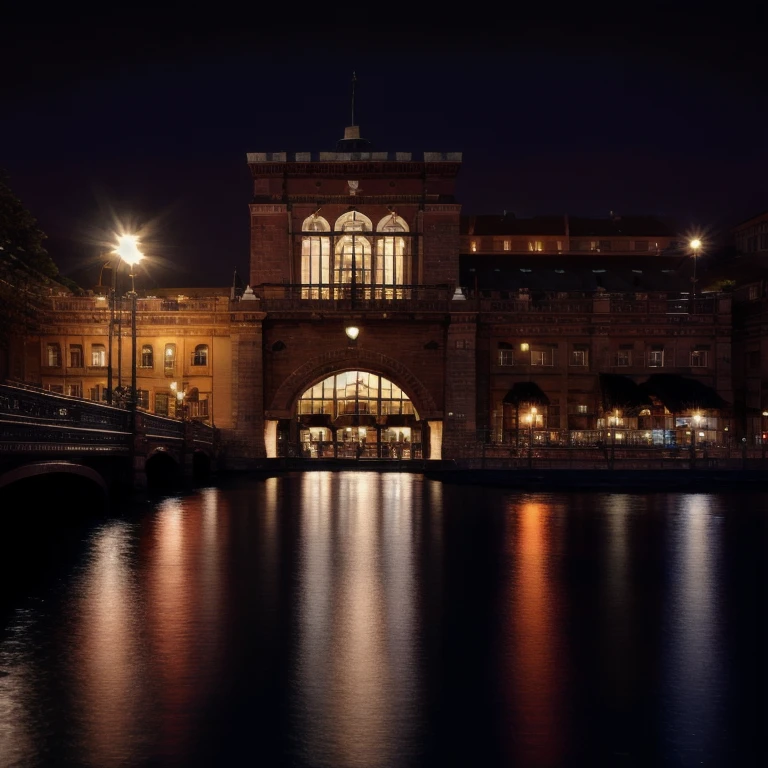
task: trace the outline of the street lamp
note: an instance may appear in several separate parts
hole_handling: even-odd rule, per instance
[[[768,432],[766,432],[766,425],[765,421],[768,416],[768,410],[762,411],[763,422],[761,432],[761,438],[762,460],[763,465],[765,465],[766,455],[766,444],[768,441]]]
[[[693,257],[694,261],[693,266],[692,289],[692,295],[691,312],[695,314],[696,284],[697,280],[696,275],[697,258],[702,245],[700,238],[695,238],[690,241],[690,247],[693,253]]]
[[[131,300],[131,350],[132,354],[131,367],[131,390],[129,402],[129,407],[133,414],[132,419],[132,427],[135,427],[135,413],[137,405],[136,379],[137,375],[136,344],[137,337],[136,318],[136,305],[137,295],[135,289],[135,267],[144,257],[138,246],[138,235],[119,235],[118,240],[118,245],[114,252],[130,266],[131,290],[128,294]]]
[[[534,432],[534,428],[536,419],[537,410],[536,406],[532,406],[528,415],[527,420],[530,426],[529,441],[529,468],[532,468]]]
[[[691,468],[695,468],[696,454],[696,433],[699,427],[702,417],[700,413],[695,413],[692,418],[694,423],[691,432],[691,455],[690,464]]]

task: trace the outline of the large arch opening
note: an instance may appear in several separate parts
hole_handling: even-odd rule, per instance
[[[409,395],[396,383],[378,373],[367,370],[356,369],[336,372],[311,385],[297,398],[294,416],[296,428],[278,435],[278,451],[283,455],[294,455],[309,459],[336,458],[399,460],[421,459],[426,457],[427,425],[420,418]]]

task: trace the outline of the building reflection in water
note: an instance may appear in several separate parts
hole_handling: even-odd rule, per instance
[[[367,473],[306,473],[302,480],[299,631],[296,679],[298,725],[305,734],[303,759],[312,765],[351,766],[366,764],[374,754],[378,765],[397,765],[398,751],[412,745],[418,702],[418,671],[415,666],[415,581],[412,540],[413,520],[412,483],[410,476],[373,476]]]
[[[690,760],[702,760],[710,764],[721,764],[713,750],[722,744],[722,730],[725,724],[723,677],[724,668],[721,607],[718,603],[718,584],[721,578],[719,556],[723,519],[713,514],[711,497],[704,494],[681,496],[681,513],[671,518],[668,547],[673,549],[668,558],[671,567],[669,590],[664,619],[665,630],[663,700],[665,704],[659,713],[663,719],[668,748]]]
[[[554,563],[553,510],[543,503],[525,501],[509,516],[508,555],[513,565],[507,598],[512,609],[508,612],[507,643],[507,694],[510,701],[509,714],[513,721],[507,730],[509,737],[510,765],[561,766],[564,760],[565,721],[562,710],[562,692],[568,685],[565,662],[566,657],[561,625],[563,608]]]

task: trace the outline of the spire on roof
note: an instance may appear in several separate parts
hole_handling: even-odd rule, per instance
[[[351,84],[351,124],[345,128],[343,139],[337,141],[337,151],[344,152],[351,152],[370,151],[371,147],[371,142],[360,137],[360,128],[355,122],[355,105],[356,85],[357,79],[355,70],[353,70]]]

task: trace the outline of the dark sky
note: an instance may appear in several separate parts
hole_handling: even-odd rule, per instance
[[[737,222],[768,208],[767,4],[723,4],[716,12],[683,3],[595,7],[544,5],[538,11],[524,6],[464,4],[460,16],[447,3],[419,13],[407,5],[345,6],[336,19],[322,6],[263,6],[237,13],[211,3],[203,15],[186,15],[185,5],[162,11],[126,5],[119,14],[63,8],[43,14],[38,5],[19,11],[4,26],[0,64],[0,165],[9,172],[12,187],[49,236],[48,249],[64,273],[87,287],[117,219],[146,231],[147,286],[229,285],[235,268],[247,275],[249,178],[245,152],[333,150],[349,120],[349,81],[353,68],[358,76],[358,122],[377,150],[464,152],[459,192],[466,213],[514,212],[520,216],[550,213],[593,215],[650,213],[673,218],[682,233],[698,227],[717,239]]]

